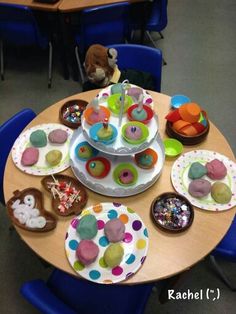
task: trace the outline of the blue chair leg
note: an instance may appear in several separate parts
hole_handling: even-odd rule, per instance
[[[49,42],[49,61],[48,76],[48,88],[51,88],[52,76],[52,57],[53,51],[52,44],[53,43]]]
[[[0,62],[1,76],[1,80],[4,80],[4,62],[3,47],[3,42],[1,39],[0,44]]]
[[[79,54],[79,50],[77,45],[75,48],[75,54],[78,68],[80,77],[81,79],[81,80],[82,85],[85,81],[83,70],[80,59]]]
[[[154,47],[158,49],[149,31],[146,31],[146,34],[149,39]],[[163,66],[166,65],[167,65],[167,63],[163,57],[162,58],[162,62]]]
[[[214,256],[212,255],[210,255],[210,260],[215,270],[222,280],[232,291],[236,291],[236,287],[234,287],[232,283],[229,280],[217,262]]]

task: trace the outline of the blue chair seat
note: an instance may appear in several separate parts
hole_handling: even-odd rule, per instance
[[[210,260],[216,271],[225,284],[233,291],[236,291],[236,284],[231,282],[231,280],[227,277],[222,268],[219,264],[216,259],[218,257],[222,258],[230,262],[236,262],[236,215],[229,229],[223,239],[211,253],[210,258]]]
[[[153,284],[131,285],[103,285],[80,279],[56,269],[52,273],[47,282],[40,280],[34,280],[24,283],[21,289],[22,295],[32,304],[43,313],[48,314],[73,314],[77,313],[86,314],[141,314],[144,312],[145,306],[152,290]]]
[[[27,108],[26,108],[17,113],[12,117],[0,126],[0,137],[1,147],[0,170],[0,199],[1,203],[5,204],[3,190],[3,180],[5,167],[8,156],[13,145],[16,139],[25,127],[34,119],[36,115],[31,109]]]

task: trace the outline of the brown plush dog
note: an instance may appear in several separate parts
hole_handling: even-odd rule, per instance
[[[117,51],[112,48],[107,48],[103,46],[98,44],[93,44],[95,45],[90,46],[86,54],[84,66],[89,81],[93,84],[99,87],[103,87],[108,86],[111,82],[115,83],[118,82],[120,76],[120,72],[116,64],[117,60]]]

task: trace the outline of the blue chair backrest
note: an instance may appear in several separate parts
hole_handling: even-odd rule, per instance
[[[78,45],[83,51],[93,44],[97,44],[106,45],[118,43],[124,43],[125,39],[128,35],[128,11],[130,6],[128,2],[124,2],[122,3],[118,3],[97,7],[92,8],[83,10],[81,14],[81,25],[80,42],[78,42]]]
[[[47,46],[47,41],[45,37],[43,37],[39,29],[37,21],[34,16],[30,8],[24,6],[12,4],[8,4],[0,3],[0,39],[9,43],[23,46],[38,45],[44,48]]]
[[[153,31],[161,32],[167,25],[168,20],[167,19],[167,1],[169,0],[154,0],[153,4],[152,5],[152,10],[149,18],[146,25],[146,30]]]
[[[119,44],[115,45],[110,45],[108,46],[114,48],[118,51],[117,63],[119,70],[132,69],[150,73],[153,77],[155,85],[155,91],[160,92],[161,90],[162,63],[162,54],[161,50],[154,48],[146,46],[133,44]]]
[[[36,115],[31,109],[26,108],[22,110],[16,114],[0,126],[0,141],[1,145],[0,166],[0,200],[4,205],[3,183],[4,172],[7,159],[10,151],[16,139],[24,128],[32,121]]]

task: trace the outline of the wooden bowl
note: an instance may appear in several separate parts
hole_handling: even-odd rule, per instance
[[[80,182],[76,179],[72,177],[64,175],[58,174],[56,174],[52,176],[47,176],[42,179],[41,182],[43,186],[47,191],[51,193],[51,197],[52,207],[53,209],[58,215],[63,216],[67,216],[73,214],[78,215],[82,210],[86,204],[88,198],[87,193],[83,185],[79,183]],[[64,211],[64,212],[59,209],[60,201],[58,194],[57,196],[56,194],[54,198],[49,185],[51,183],[55,183],[54,178],[60,182],[58,183],[63,182],[70,186],[70,187],[80,191],[79,196],[81,196],[81,199],[77,201],[74,201],[70,207]],[[63,193],[63,188],[62,191]]]
[[[194,211],[192,206],[190,202],[183,196],[179,194],[172,192],[166,192],[156,197],[153,201],[151,205],[151,217],[156,226],[162,230],[167,231],[173,233],[183,232],[184,231],[190,227],[193,221],[194,217]],[[189,215],[187,224],[184,226],[177,227],[165,225],[161,223],[160,222],[157,216],[157,212],[159,213],[164,210],[163,209],[158,211],[156,208],[157,203],[163,201],[164,203],[167,199],[171,199],[173,198],[178,199],[181,203],[182,205],[186,205],[188,208],[188,215]],[[175,215],[176,219],[178,219],[177,217],[179,216]]]
[[[17,190],[13,192],[14,196],[7,202],[7,205],[8,213],[13,224],[21,228],[29,231],[33,231],[42,232],[49,231],[55,228],[57,223],[55,216],[51,213],[44,209],[43,202],[43,195],[41,191],[35,188],[28,188],[21,191]],[[31,228],[20,222],[14,215],[13,203],[17,201],[21,204],[25,204],[24,199],[27,195],[33,196],[35,200],[35,203],[34,208],[38,209],[40,213],[39,215],[45,217],[46,221],[46,225],[42,228]]]
[[[193,145],[198,144],[203,141],[204,141],[208,134],[210,128],[209,121],[207,121],[207,125],[205,129],[200,133],[194,136],[187,136],[177,132],[177,131],[173,129],[172,124],[170,121],[167,121],[166,126],[166,132],[169,137],[174,138],[178,140],[184,145]]]
[[[67,102],[63,104],[59,112],[59,118],[61,122],[62,123],[67,126],[74,129],[78,128],[81,124],[81,118],[84,111],[88,103],[87,101],[78,99],[74,99],[74,100],[67,101]],[[72,122],[67,120],[64,116],[65,112],[71,107],[74,106],[76,105],[78,106],[78,110],[75,111],[79,112],[78,111],[80,112],[80,116],[78,118],[78,122]]]

